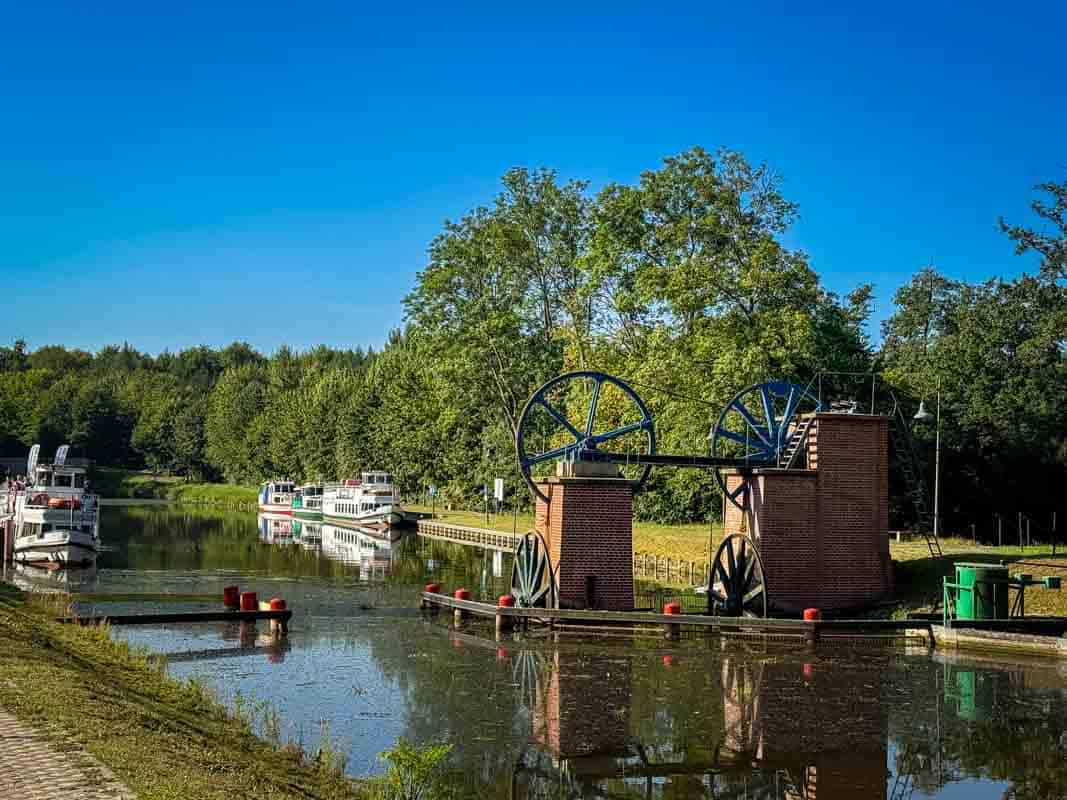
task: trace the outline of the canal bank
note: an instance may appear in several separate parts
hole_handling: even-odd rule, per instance
[[[142,798],[255,798],[344,800],[366,796],[359,785],[344,777],[328,756],[310,764],[298,748],[277,748],[256,736],[250,723],[227,712],[199,682],[179,682],[169,677],[159,663],[134,652],[123,642],[112,641],[109,630],[60,625],[50,620],[61,608],[53,601],[27,598],[6,584],[0,582],[0,673],[4,681],[0,707],[18,719],[19,727],[49,739],[40,743],[39,754],[46,757],[50,747],[83,750],[110,769],[120,782]],[[42,793],[47,786],[49,762],[35,764]],[[0,770],[14,770],[18,765],[7,757]],[[80,796],[76,790],[65,796]]]

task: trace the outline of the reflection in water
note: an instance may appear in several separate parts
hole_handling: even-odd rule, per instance
[[[59,569],[53,569],[26,563],[17,563],[6,567],[10,581],[24,591],[36,591],[89,592],[94,591],[97,584],[97,567],[95,563],[82,567]]]
[[[740,797],[797,800],[939,796],[1061,798],[1067,781],[1067,681],[1058,666],[1032,664],[1013,666],[905,652],[900,644],[823,644],[815,653],[791,646],[699,637],[668,645],[658,637],[617,633],[596,638],[537,630],[493,642],[491,629],[472,623],[461,632],[417,616],[416,591],[430,576],[449,588],[464,585],[484,598],[504,592],[511,560],[486,551],[412,538],[386,545],[320,526],[321,551],[303,549],[304,530],[291,529],[292,543],[264,544],[254,518],[154,510],[105,516],[105,541],[116,548],[100,558],[100,591],[214,591],[231,582],[288,598],[295,613],[289,640],[272,649],[262,630],[234,625],[114,629],[114,634],[170,655],[169,669],[177,676],[197,676],[231,699],[237,691],[274,704],[285,723],[283,737],[315,749],[320,720],[329,720],[331,737],[349,749],[350,770],[358,776],[382,768],[376,756],[402,736],[415,743],[450,742],[452,777],[462,794],[473,797],[634,798]]]

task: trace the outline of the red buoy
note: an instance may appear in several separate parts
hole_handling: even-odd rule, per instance
[[[464,588],[461,588],[454,591],[454,598],[460,600],[471,600],[471,595],[470,591]]]
[[[282,611],[286,610],[286,601],[283,599],[275,597],[270,600],[269,603],[270,610],[275,611]]]
[[[234,610],[240,607],[239,586],[226,586],[223,590],[223,603],[225,609]]]
[[[425,585],[424,590],[426,593],[439,594],[440,592],[440,585],[432,582]]]
[[[258,611],[258,603],[257,594],[254,592],[240,592],[240,611]]]
[[[821,611],[816,608],[808,608],[803,611],[803,617],[804,621],[817,621],[821,619]]]
[[[663,613],[667,615],[677,615],[682,613],[680,603],[676,601],[671,601],[664,605],[663,609]]]
[[[498,599],[498,607],[515,607],[515,597],[509,593],[510,594],[501,595]]]

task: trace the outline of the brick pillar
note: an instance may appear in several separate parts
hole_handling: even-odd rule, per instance
[[[537,485],[549,499],[548,503],[538,497],[535,515],[535,529],[544,536],[557,577],[560,607],[630,611],[634,606],[632,527],[632,508],[633,486],[628,480],[615,478],[551,477]]]

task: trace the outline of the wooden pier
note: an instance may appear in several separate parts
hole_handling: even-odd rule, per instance
[[[476,546],[485,549],[512,552],[522,538],[522,534],[456,525],[430,519],[424,519],[417,522],[417,530],[420,537]]]
[[[264,620],[288,623],[292,616],[292,610],[280,610],[230,611],[210,611],[188,612],[132,614],[126,615],[114,614],[95,616],[74,616],[57,618],[57,622],[69,624],[90,625],[108,624],[113,625],[147,625],[222,622],[253,622]]]

